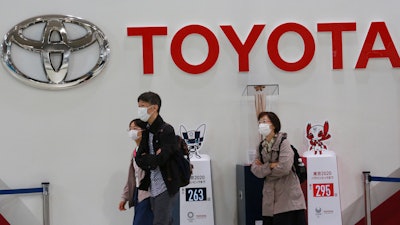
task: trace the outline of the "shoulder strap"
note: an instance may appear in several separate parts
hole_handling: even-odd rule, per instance
[[[259,145],[259,150],[260,160],[263,164],[264,162],[263,163],[262,152],[262,140]],[[283,136],[281,139],[280,143],[279,144],[278,158],[279,158],[280,152],[280,148],[282,143],[286,138],[286,136]]]
[[[287,137],[282,137],[281,141],[279,145],[278,158],[279,158],[280,151],[280,147],[282,143],[286,138]],[[295,166],[297,162],[294,161],[292,167],[292,171],[296,173],[296,168]],[[296,153],[293,149],[293,145],[290,145],[290,147],[294,153],[294,158],[296,154]]]
[[[279,150],[280,148],[282,143],[286,138],[284,135],[281,139],[281,141],[279,145]]]
[[[281,143],[280,141],[279,145],[278,158],[280,154],[280,150],[282,142],[287,138],[284,136],[281,138]]]
[[[264,163],[262,155],[262,142],[264,141],[261,141],[259,145],[259,149],[258,147],[260,160],[263,164]]]

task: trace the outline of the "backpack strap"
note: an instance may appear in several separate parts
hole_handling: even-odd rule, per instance
[[[262,155],[262,142],[264,141],[261,141],[259,145],[259,150],[258,148],[259,152],[260,160],[263,164],[264,163]],[[280,152],[280,148],[282,143],[286,138],[286,136],[282,136],[281,140],[279,144],[278,159],[279,159]],[[272,155],[272,150],[271,153]]]
[[[281,146],[282,142],[286,139],[286,136],[283,136],[281,139],[281,140],[279,144],[278,158],[279,160]]]
[[[281,139],[281,141],[279,145],[279,148],[278,155],[279,157],[281,145],[282,143],[286,138],[284,135]]]
[[[286,139],[285,135],[284,138],[283,136],[279,145],[278,158],[279,160],[280,149],[282,142]],[[292,171],[296,173],[296,169],[294,165],[296,165],[294,164],[298,162],[293,162],[292,169]],[[294,153],[293,149],[293,146],[291,145],[290,147]]]
[[[265,164],[264,163],[262,155],[262,142],[264,141],[261,141],[259,145],[259,149],[258,147],[259,152],[259,156],[261,163]]]

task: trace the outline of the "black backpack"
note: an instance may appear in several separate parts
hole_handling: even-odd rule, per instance
[[[178,150],[176,154],[177,157],[175,157],[176,163],[178,167],[180,173],[179,176],[179,187],[183,187],[188,185],[190,182],[190,178],[192,174],[193,166],[190,162],[189,152],[187,144],[184,139],[180,136],[176,135]]]
[[[178,185],[179,187],[183,187],[187,186],[190,182],[190,178],[192,174],[193,166],[190,162],[189,151],[187,144],[184,139],[180,136],[175,134],[177,146],[177,150],[173,156],[172,159],[173,161],[177,167],[179,174],[177,175],[178,181],[177,179]],[[161,127],[158,132],[163,132],[163,129],[169,124],[165,123],[161,126]]]
[[[302,183],[307,180],[307,172],[305,164],[302,161],[302,159],[299,154],[296,148],[292,145],[290,145],[290,146],[294,153],[294,159],[292,169],[296,174],[300,182],[301,183]],[[262,147],[260,143],[259,148],[259,153],[261,162],[264,163],[262,159],[262,154],[261,156]],[[279,150],[282,143],[286,138],[287,137],[283,137],[279,145]],[[280,150],[279,152],[278,150],[278,158],[279,156]]]

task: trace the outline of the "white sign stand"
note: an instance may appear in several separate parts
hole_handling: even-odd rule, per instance
[[[342,223],[340,201],[337,166],[336,156],[333,151],[325,150],[320,154],[313,151],[305,152],[303,156],[307,158],[307,188],[308,210],[308,225],[341,225]]]
[[[180,213],[180,225],[186,225],[190,224],[197,225],[214,225],[214,219],[213,196],[212,185],[211,168],[210,157],[207,155],[199,154],[200,158],[194,156],[191,158],[191,162],[193,165],[193,173],[189,185],[180,189],[179,197]]]

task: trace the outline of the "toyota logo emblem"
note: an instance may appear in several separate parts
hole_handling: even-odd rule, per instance
[[[52,90],[64,89],[76,86],[85,82],[93,78],[103,70],[109,58],[110,51],[109,47],[109,43],[103,32],[95,25],[83,19],[71,16],[57,15],[44,15],[28,19],[14,26],[5,36],[1,46],[2,50],[2,62],[9,72],[16,78],[26,84],[38,88]]]

